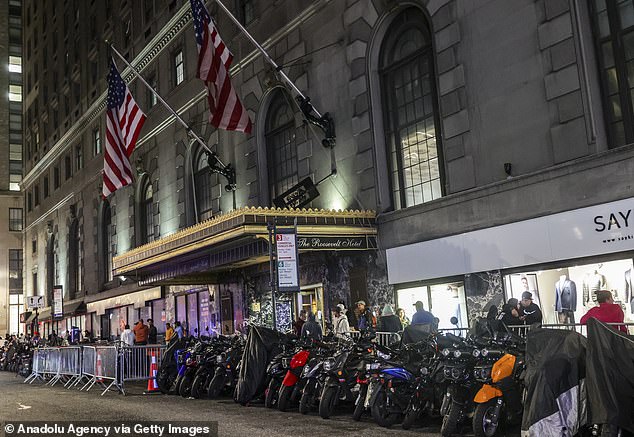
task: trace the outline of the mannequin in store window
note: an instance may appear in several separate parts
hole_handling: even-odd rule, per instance
[[[597,305],[597,292],[605,288],[606,284],[605,276],[600,273],[598,269],[596,269],[592,272],[587,274],[584,279],[583,286],[583,300],[584,306],[587,306],[591,301],[593,305]]]
[[[571,280],[565,274],[560,276],[560,280],[555,283],[556,300],[555,305],[558,315],[559,323],[566,324],[574,324],[574,312],[576,311],[577,299],[576,283]]]
[[[634,290],[632,287],[632,269],[628,269],[625,273],[625,302],[630,304],[630,312],[634,315]]]

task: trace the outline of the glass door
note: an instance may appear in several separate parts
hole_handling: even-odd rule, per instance
[[[322,329],[324,329],[324,315],[323,292],[323,287],[320,285],[316,286],[303,287],[296,297],[296,305],[294,313],[294,320],[297,320],[300,311],[303,309],[308,313],[314,313],[318,322],[322,325]]]

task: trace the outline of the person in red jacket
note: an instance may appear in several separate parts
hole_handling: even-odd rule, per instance
[[[581,324],[587,324],[587,320],[592,317],[604,323],[619,323],[624,321],[624,314],[619,304],[614,304],[613,298],[611,292],[606,290],[600,290],[596,293],[599,306],[590,309],[581,319]],[[613,328],[627,334],[627,328],[623,325],[609,325]]]

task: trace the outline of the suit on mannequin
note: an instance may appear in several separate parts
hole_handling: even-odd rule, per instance
[[[555,305],[556,310],[560,323],[570,323],[574,324],[574,313],[576,309],[577,301],[577,294],[575,282],[568,279],[566,275],[562,275],[559,281],[555,283],[556,300]]]
[[[630,310],[633,315],[634,313],[634,290],[632,287],[632,269],[628,269],[625,273],[625,300],[626,304],[630,302]]]

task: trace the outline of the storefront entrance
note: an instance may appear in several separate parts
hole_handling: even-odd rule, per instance
[[[322,330],[324,327],[324,314],[323,291],[323,286],[319,284],[301,287],[301,291],[295,295],[294,306],[294,316],[293,320],[297,320],[300,311],[303,309],[309,313],[311,312],[315,314],[318,322],[322,325]]]
[[[223,335],[229,335],[234,333],[234,316],[233,297],[231,292],[227,290],[223,290],[221,293],[221,327]]]
[[[459,320],[458,327],[468,327],[468,320],[464,284],[463,282],[451,282],[441,284],[425,285],[397,290],[397,307],[403,310],[410,321],[415,311],[414,304],[418,301],[422,301],[426,310],[432,312],[439,320],[439,328],[452,328],[456,326],[451,324],[450,319],[455,316]]]
[[[615,302],[621,305],[625,314],[625,321],[634,321],[634,299],[632,287],[632,275],[633,263],[632,259],[610,261],[579,265],[571,265],[567,267],[507,274],[504,279],[506,298],[516,297],[519,301],[523,292],[528,290],[532,293],[534,303],[540,306],[543,314],[543,322],[548,324],[565,323],[578,323],[581,317],[591,308],[596,305],[596,291],[601,290],[611,290]],[[560,301],[564,305],[558,304],[558,296]]]

